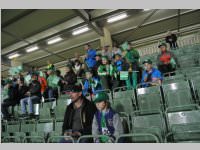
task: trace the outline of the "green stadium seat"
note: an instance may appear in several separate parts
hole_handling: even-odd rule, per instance
[[[130,98],[132,97],[126,97],[124,98],[117,98],[113,99],[113,103],[111,103],[112,108],[117,112],[124,112],[128,114],[130,114],[135,110],[133,104],[132,100],[133,98],[134,97]]]
[[[45,143],[45,140],[43,132],[30,132],[30,135],[25,137],[23,140],[24,143]]]
[[[11,135],[7,132],[1,132],[1,142],[3,142],[4,137],[9,136]]]
[[[132,133],[130,134],[123,134],[119,136],[116,138],[115,143],[122,143],[120,142],[125,143],[159,143],[160,141],[158,137],[153,134],[149,133]],[[121,140],[123,141],[120,141]]]
[[[57,135],[62,135],[62,130],[63,122],[58,121],[60,122],[56,121],[55,123],[55,127],[54,131],[57,133],[59,134]]]
[[[131,117],[132,121],[132,133],[147,134],[145,133],[153,134],[158,137],[161,142],[163,143],[166,132],[166,126],[163,114],[161,113],[156,113],[150,114],[143,111],[144,112],[138,112],[140,111],[132,113]]]
[[[182,108],[178,106],[182,106],[194,104],[194,101],[192,97],[190,86],[188,81],[182,81],[180,82],[174,83],[163,85],[162,86],[164,94],[165,103],[166,107],[170,108],[174,108],[172,107],[176,108],[174,109],[179,108],[177,109]]]
[[[124,133],[130,133],[131,129],[130,118],[129,120],[129,115],[125,113],[118,113],[120,117],[123,127],[124,131]]]
[[[43,105],[44,106],[40,107],[39,120],[40,122],[51,121],[52,119],[51,113],[50,110],[52,108],[53,102],[46,102],[48,103],[43,103]]]
[[[178,58],[179,63],[181,68],[190,67],[198,66],[197,62],[196,62],[198,58],[196,54],[194,52],[193,54],[185,55]]]
[[[200,73],[191,79],[193,90],[194,90],[195,98],[198,104],[199,103],[200,105]]]
[[[19,132],[20,132],[20,122],[15,122],[15,124],[7,124],[6,132],[10,133]]]
[[[138,109],[141,111],[149,111],[150,113],[155,112],[159,112],[163,110],[163,106],[162,97],[160,90],[160,86],[152,86],[154,87],[142,88],[137,89],[137,95]]]
[[[113,89],[113,99],[118,98],[126,98],[129,97],[127,98],[133,97],[134,94],[134,90],[133,89],[129,90],[128,90],[126,86],[122,87],[120,87]]]
[[[17,138],[20,138],[21,143],[26,136],[26,133],[22,132],[15,132],[14,131],[13,136],[19,137]]]
[[[43,123],[37,122],[36,128],[36,132],[41,133],[43,133],[45,138],[47,138],[48,134],[53,131],[53,122],[49,122],[45,123],[47,122]]]
[[[64,119],[65,112],[67,107],[67,105],[65,101],[59,101],[57,105],[54,110],[55,116],[56,121],[63,121]]]
[[[2,141],[2,143],[23,143],[23,140],[22,142],[19,136],[5,136]]]
[[[181,81],[185,81],[186,79],[185,75],[183,74],[175,74],[177,75],[166,77],[165,76],[162,82],[162,84],[168,84],[177,82]]]
[[[166,110],[167,122],[167,124],[169,132],[166,137],[165,141],[168,142],[183,142],[187,141],[200,142],[200,110],[199,109],[195,110],[181,111],[175,112]]]
[[[33,121],[29,120],[31,121],[22,121],[21,124],[21,130],[19,131],[27,133],[31,132],[35,132],[36,130],[36,123],[37,122]]]

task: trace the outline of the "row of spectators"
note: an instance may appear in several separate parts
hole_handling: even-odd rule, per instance
[[[158,47],[161,51],[157,58],[157,67],[154,67],[151,60],[146,60],[141,63],[139,61],[140,57],[138,51],[132,47],[130,43],[127,43],[125,46],[121,47],[114,45],[111,51],[108,45],[103,47],[101,51],[97,51],[90,46],[90,44],[87,44],[83,47],[86,53],[86,57],[82,60],[76,53],[76,57],[75,61],[68,61],[65,68],[65,74],[66,75],[62,76],[60,70],[56,70],[55,66],[48,61],[47,67],[45,71],[40,71],[34,67],[31,69],[25,77],[21,74],[11,80],[9,78],[5,81],[2,93],[3,93],[2,104],[2,113],[4,118],[9,118],[10,116],[8,109],[9,106],[21,105],[21,111],[22,117],[27,115],[27,112],[30,116],[34,116],[33,104],[38,103],[43,99],[47,99],[51,100],[58,99],[58,94],[63,92],[67,90],[72,85],[78,82],[82,85],[82,90],[83,96],[89,96],[91,100],[99,90],[112,89],[119,87],[126,86],[129,88],[127,89],[136,88],[139,83],[142,87],[146,87],[161,84],[165,74],[175,71],[176,67],[179,67],[178,61],[174,54],[169,50],[167,50],[167,43],[161,43]],[[28,113],[25,105],[29,105],[29,111]]]

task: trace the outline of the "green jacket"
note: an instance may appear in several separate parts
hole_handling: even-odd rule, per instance
[[[130,49],[132,50],[127,50],[127,52],[125,56],[125,59],[128,61],[126,62],[133,63],[138,63],[139,61],[140,56],[139,55],[138,51],[134,49]]]
[[[111,64],[107,65],[100,65],[97,71],[99,76],[106,76],[108,72],[108,75],[116,77],[117,74],[116,73],[117,70],[115,69],[117,68],[112,65]]]
[[[60,78],[55,75],[50,75],[47,79],[48,87],[54,88],[58,88],[58,82]]]

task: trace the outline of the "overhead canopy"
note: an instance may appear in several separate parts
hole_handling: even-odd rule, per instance
[[[9,55],[17,52],[21,55],[15,59],[22,62],[28,66],[33,66],[42,67],[46,65],[47,60],[51,60],[52,63],[57,63],[70,58],[74,57],[74,53],[77,52],[81,55],[84,55],[83,45],[87,43],[91,44],[93,48],[98,48],[100,45],[100,37],[104,35],[102,28],[105,27],[111,32],[112,40],[120,44],[125,41],[134,41],[159,34],[164,33],[168,30],[173,30],[193,25],[200,23],[200,10],[185,10],[187,9],[180,10],[180,14],[178,14],[178,10],[174,9],[166,10],[151,10],[145,11],[141,9],[122,10],[102,9],[93,9],[89,10],[85,9],[79,10],[68,9],[36,10],[25,10],[15,9],[10,10],[2,9],[2,20],[1,24],[2,28],[1,35],[2,39],[1,44],[1,53],[3,60],[2,67],[3,67],[2,71],[6,71],[10,63],[8,57]],[[108,23],[106,19],[124,12],[127,13],[128,17],[122,20],[112,23]],[[78,28],[85,27],[86,25],[90,30],[80,35],[72,35],[73,31]],[[47,44],[47,40],[60,36],[64,39],[57,43],[50,45]],[[36,51],[28,53],[27,54],[26,49],[31,46],[35,46],[36,45],[40,48]],[[180,19],[179,25],[178,23],[178,19]]]

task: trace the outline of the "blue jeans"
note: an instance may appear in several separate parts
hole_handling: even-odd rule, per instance
[[[57,98],[57,90],[59,89],[55,88],[49,88],[48,91],[48,98]],[[52,99],[52,101],[53,101],[53,100]]]
[[[20,100],[21,108],[21,110],[22,114],[26,114],[26,105],[29,105],[29,113],[34,113],[33,108],[33,104],[39,103],[40,102],[40,98],[37,96],[33,96],[31,97],[27,97]]]

